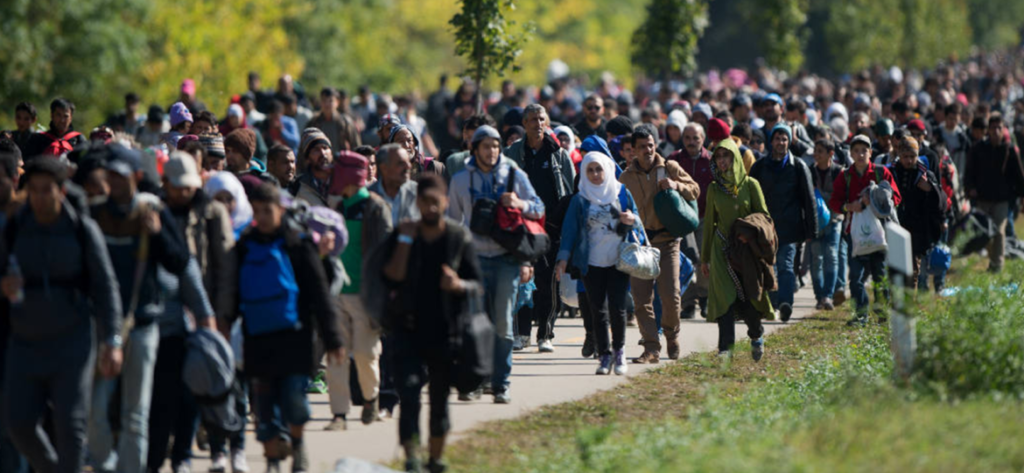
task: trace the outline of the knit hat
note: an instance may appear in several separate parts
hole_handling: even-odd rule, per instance
[[[493,138],[499,140],[499,144],[501,140],[499,132],[494,128],[488,125],[483,125],[477,128],[472,137],[471,142],[471,149],[474,149],[478,143],[486,138]]]
[[[401,121],[399,117],[394,114],[389,113],[380,117],[378,121],[378,128],[382,128],[387,125],[401,125]]]
[[[299,159],[304,161],[309,150],[318,142],[323,141],[330,146],[330,142],[328,138],[320,129],[310,127],[303,130],[301,137],[299,153]]]
[[[926,131],[925,125],[923,121],[919,119],[915,119],[908,122],[906,126],[907,130],[922,131]]]
[[[196,92],[196,85],[193,79],[187,78],[183,80],[181,87],[181,92],[185,94],[190,96],[194,96]]]
[[[611,134],[614,136],[618,136],[632,133],[635,125],[634,121],[626,116],[620,115],[607,122],[606,127],[606,132]]]
[[[225,157],[226,155],[224,143],[224,137],[219,133],[214,133],[210,134],[199,135],[199,142],[206,147],[207,153],[212,156]]]
[[[716,118],[709,119],[708,130],[708,136],[711,142],[717,142],[729,137],[731,132],[730,126],[723,120]]]
[[[197,142],[199,141],[199,137],[197,135],[187,134],[189,135],[184,135],[179,138],[176,145],[176,150],[184,150],[185,146],[190,142],[196,141]]]
[[[784,122],[780,122],[773,127],[771,132],[771,136],[769,140],[773,139],[776,133],[781,132],[785,133],[790,140],[792,140],[792,131],[790,127]]]
[[[171,106],[170,113],[170,124],[172,128],[184,122],[194,122],[191,112],[188,109],[182,102],[176,102]]]
[[[681,110],[674,110],[669,113],[666,123],[666,127],[669,126],[675,126],[681,131],[683,130],[688,122],[685,112]]]
[[[874,127],[874,131],[877,136],[890,136],[894,134],[895,127],[891,119],[886,118],[882,118],[877,121]]]
[[[350,185],[354,185],[361,188],[366,186],[368,175],[368,159],[360,154],[350,151],[344,150],[339,152],[335,159],[330,187],[328,193],[331,195],[341,195],[343,190]]]
[[[254,131],[244,128],[239,128],[228,134],[224,139],[224,146],[229,147],[239,152],[249,161],[253,158],[256,148],[257,137]]]
[[[713,118],[714,114],[710,105],[704,102],[700,102],[693,106],[692,114],[700,113],[709,119]]]
[[[202,180],[198,171],[195,159],[191,156],[181,151],[173,151],[170,155],[169,159],[164,165],[164,177],[167,178],[171,185],[177,188],[201,188],[203,184]]]

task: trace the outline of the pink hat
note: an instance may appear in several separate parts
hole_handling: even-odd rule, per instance
[[[185,94],[190,96],[194,96],[196,92],[196,87],[195,83],[193,79],[188,78],[183,80],[181,87],[181,92]]]
[[[344,150],[339,152],[335,159],[332,178],[329,193],[331,195],[341,195],[343,190],[350,185],[355,185],[360,188],[366,186],[368,171],[368,159],[360,154],[350,151]]]

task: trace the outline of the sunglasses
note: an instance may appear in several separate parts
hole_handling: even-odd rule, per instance
[[[587,106],[587,109],[590,110],[600,110],[601,108],[600,106],[594,105],[590,105],[592,106]]]

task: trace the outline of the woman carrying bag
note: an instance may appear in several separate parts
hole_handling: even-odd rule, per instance
[[[733,278],[726,257],[727,241],[733,224],[738,220],[756,213],[769,214],[760,185],[756,179],[748,177],[737,145],[732,139],[726,139],[721,141],[715,149],[712,158],[713,182],[708,189],[705,218],[705,227],[701,248],[701,270],[706,277],[710,277],[707,321],[717,321],[719,328],[718,350],[720,355],[728,355],[735,341],[735,319],[742,318],[746,323],[752,346],[752,357],[758,361],[763,353],[763,328],[761,317],[772,318],[773,310],[768,295],[768,291],[764,291],[760,299],[752,301],[739,295],[737,290],[738,280]]]
[[[626,324],[626,297],[629,290],[630,276],[616,268],[620,255],[620,245],[625,240],[646,245],[646,239],[633,197],[625,187],[615,179],[615,165],[611,158],[595,151],[584,156],[581,166],[582,175],[579,184],[579,192],[572,198],[562,227],[561,242],[555,269],[556,280],[560,280],[568,265],[571,256],[573,266],[582,275],[587,297],[594,315],[593,326],[597,351],[600,361],[596,374],[605,375],[612,371],[619,376],[627,372],[624,351]],[[611,340],[609,340],[609,325],[611,330]]]

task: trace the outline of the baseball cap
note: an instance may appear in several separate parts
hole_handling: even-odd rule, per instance
[[[171,185],[177,188],[198,188],[202,187],[202,180],[198,172],[196,163],[194,158],[186,153],[179,151],[173,151],[170,155],[169,159],[164,165],[164,175],[169,181]]]
[[[109,145],[109,157],[104,166],[106,170],[113,172],[125,177],[129,177],[141,169],[141,156],[137,150],[127,148],[117,143],[113,143]]]
[[[858,134],[852,138],[850,143],[851,149],[854,144],[859,143],[865,144],[869,149],[872,145],[871,140],[867,136],[862,134]]]

